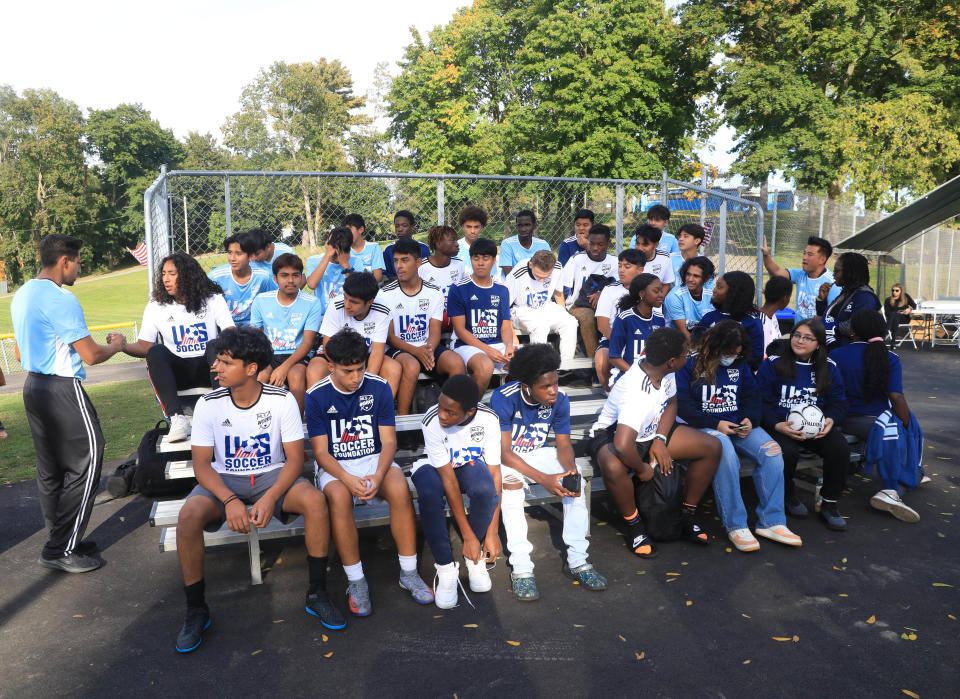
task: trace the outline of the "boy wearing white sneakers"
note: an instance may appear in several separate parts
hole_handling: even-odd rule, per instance
[[[559,353],[549,344],[528,344],[517,350],[511,363],[511,376],[519,379],[496,390],[491,399],[491,407],[499,418],[503,467],[501,508],[510,556],[512,591],[519,601],[532,601],[539,598],[530,555],[533,547],[528,538],[524,507],[526,478],[539,484],[563,500],[563,539],[567,547],[567,560],[570,573],[582,586],[595,591],[605,590],[608,582],[587,561],[589,515],[570,438],[570,405],[568,397],[558,388]],[[551,429],[555,434],[556,448],[548,447],[547,442]]]
[[[479,387],[469,376],[461,374],[450,377],[443,385],[438,403],[425,414],[422,427],[428,457],[412,465],[412,480],[417,488],[421,525],[436,562],[435,601],[438,608],[447,609],[457,606],[459,574],[459,564],[454,561],[444,506],[445,498],[463,537],[463,552],[472,592],[488,592],[492,585],[486,566],[486,561],[495,561],[501,550],[498,534],[498,515],[501,452],[499,420],[490,408],[479,403],[480,395]],[[466,493],[470,500],[470,514],[466,514],[461,493]]]

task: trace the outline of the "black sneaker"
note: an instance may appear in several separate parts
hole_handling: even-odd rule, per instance
[[[834,531],[845,531],[847,527],[846,522],[840,514],[838,510],[837,503],[824,500],[821,505],[820,516],[824,521],[827,527]]]
[[[202,634],[211,624],[209,610],[203,607],[188,607],[183,625],[177,637],[176,644],[176,650],[180,653],[187,653],[196,649],[201,643]]]
[[[75,551],[69,554],[60,556],[53,558],[40,557],[39,564],[47,568],[64,571],[70,573],[83,573],[90,572],[97,569],[103,565],[103,561]]]
[[[305,608],[308,613],[319,618],[322,625],[327,628],[333,630],[343,629],[346,625],[346,619],[342,614],[333,604],[328,595],[325,591],[307,594]]]
[[[803,519],[807,517],[809,513],[807,508],[796,495],[790,495],[785,498],[785,511],[791,516],[798,519]]]
[[[87,540],[79,543],[74,550],[75,553],[79,553],[83,555],[90,556],[100,552],[97,543],[92,540]]]

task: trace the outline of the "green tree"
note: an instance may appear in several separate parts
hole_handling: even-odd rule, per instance
[[[84,120],[80,107],[52,91],[26,89],[20,97],[11,87],[0,86],[0,255],[4,260],[8,278],[15,284],[33,276],[37,268],[36,245],[43,236],[55,232],[69,233],[83,238],[89,244],[82,249],[85,264],[97,266],[101,262],[95,254],[96,222],[105,204],[104,198],[98,193],[99,183],[95,172],[89,171],[86,162],[87,151],[84,144]]]
[[[939,152],[933,163],[938,181],[960,172],[960,159],[950,160],[951,146],[942,142],[945,134],[960,127],[960,15],[957,7],[933,0],[823,0],[815,3],[786,0],[690,0],[681,7],[681,16],[708,36],[723,37],[723,53],[717,95],[727,122],[737,130],[735,170],[753,180],[765,181],[769,172],[784,168],[801,187],[838,196],[846,186],[868,194],[868,201],[884,201],[880,191],[905,187],[920,191],[929,184],[919,165],[915,178],[895,176],[881,182],[870,170],[869,161],[857,163],[854,159],[883,152],[887,141],[899,136],[881,123],[885,112],[906,115],[905,108],[912,103],[923,110],[918,122],[907,127],[909,144],[919,152]],[[909,94],[926,95],[921,103],[902,100]]]

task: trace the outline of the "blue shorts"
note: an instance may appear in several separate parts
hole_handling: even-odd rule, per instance
[[[597,346],[597,350],[601,350],[601,349],[609,351],[609,338],[604,337],[599,340]]]

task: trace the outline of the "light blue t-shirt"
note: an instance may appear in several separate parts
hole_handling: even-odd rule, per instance
[[[715,310],[711,302],[713,289],[703,288],[701,299],[698,301],[693,298],[686,286],[676,286],[668,293],[663,303],[663,314],[668,322],[678,319],[685,319],[688,330],[698,324],[701,318],[711,311]]]
[[[817,316],[816,305],[817,299],[821,285],[825,283],[834,283],[833,273],[827,268],[818,278],[810,278],[803,269],[788,269],[791,281],[796,285],[796,320],[800,320]],[[828,305],[841,294],[840,288],[834,284],[828,295]]]
[[[261,293],[278,289],[273,280],[272,272],[267,272],[264,267],[251,264],[251,277],[246,284],[240,285],[234,278],[229,263],[213,268],[208,277],[223,288],[223,295],[234,321],[237,326],[248,325],[250,321],[250,308],[255,297]]]
[[[661,250],[671,254],[675,252],[680,253],[677,239],[673,234],[663,231],[660,242],[658,244],[658,250]],[[628,243],[625,247],[625,249],[635,247],[636,237],[634,234]]]
[[[685,280],[680,277],[679,271],[685,261],[680,251],[669,254],[672,263],[677,286],[682,286],[685,284]],[[704,286],[704,288],[712,290],[715,285],[716,273]]]
[[[270,341],[275,354],[292,354],[302,343],[304,330],[318,331],[322,320],[321,305],[317,298],[301,291],[292,304],[285,306],[279,303],[277,291],[261,293],[254,299],[251,309],[250,326],[262,328]]]
[[[470,244],[463,237],[458,240],[459,251],[456,257],[462,261],[465,267],[467,276],[472,275],[473,271],[472,268],[472,264],[469,253]]]
[[[274,242],[274,253],[270,260],[266,262],[271,265],[279,255],[288,253],[291,254],[296,254],[292,247],[282,242]]]
[[[378,244],[369,241],[365,241],[364,249],[359,252],[351,248],[351,259],[358,258],[362,263],[362,270],[369,272],[376,270],[385,270],[385,263],[383,251]]]
[[[335,262],[331,261],[315,290],[315,296],[321,301],[321,316],[323,315],[330,300],[342,293],[342,289],[346,276],[341,265]],[[323,256],[318,254],[307,258],[304,272],[307,277],[317,268]],[[363,260],[351,252],[350,261],[350,268],[355,271],[363,271]]]
[[[31,279],[19,289],[12,300],[11,309],[15,337],[21,352],[21,364],[25,370],[36,373],[83,379],[86,375],[79,355],[70,344],[90,335],[80,304],[72,292],[47,279]]]
[[[519,241],[518,236],[515,235],[503,240],[500,246],[499,253],[499,266],[504,267],[515,267],[531,257],[539,250],[550,250],[550,244],[546,241],[533,236],[531,246],[528,250],[522,246]]]

